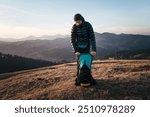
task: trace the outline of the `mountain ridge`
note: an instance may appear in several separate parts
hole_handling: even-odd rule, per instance
[[[48,61],[60,62],[67,61],[73,61],[76,59],[75,58],[73,54],[71,45],[69,36],[68,38],[59,38],[52,40],[30,40],[14,42],[0,43],[0,52],[2,52],[8,54],[16,55],[31,58],[36,59],[40,59]],[[145,49],[149,48],[150,42],[150,36],[125,34],[119,34],[121,35],[110,33],[105,33],[99,34],[101,33],[95,33],[97,46],[97,59],[105,58],[106,55],[120,51],[127,50],[134,50]]]
[[[42,40],[51,40],[59,38],[64,38],[69,37],[69,35],[65,35],[58,34],[54,35],[48,35],[36,36],[32,36],[32,35],[22,38],[4,38],[0,37],[0,43],[1,41],[6,42],[13,42],[20,41],[33,40],[41,39]]]

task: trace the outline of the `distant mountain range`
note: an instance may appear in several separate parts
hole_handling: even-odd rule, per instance
[[[75,56],[73,55],[70,41],[70,37],[68,36],[56,35],[58,36],[57,39],[53,37],[53,40],[51,36],[44,36],[36,38],[36,37],[31,36],[27,38],[25,38],[25,41],[9,42],[5,42],[1,41],[0,44],[0,52],[15,55],[31,58],[35,59],[39,59],[56,62],[66,62],[75,60]],[[105,58],[107,55],[121,51],[139,50],[148,49],[150,48],[150,36],[146,35],[121,34],[107,33],[95,33],[97,46],[97,52],[96,59],[103,58]]]
[[[14,38],[0,38],[0,40],[6,42],[4,41],[9,42],[13,42],[16,41],[14,42],[19,41],[32,40],[40,39],[43,40],[48,40],[46,39],[51,40],[59,38],[65,38],[70,36],[66,35],[62,35],[58,34],[56,35],[45,35],[37,37],[35,36],[30,36],[23,38],[16,39]]]

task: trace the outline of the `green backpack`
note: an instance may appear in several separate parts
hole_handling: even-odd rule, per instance
[[[89,84],[91,85],[95,85],[96,83],[91,74],[91,67],[93,59],[93,56],[89,53],[80,53],[80,55],[77,59],[77,74],[76,83],[74,84],[78,85],[91,83]]]

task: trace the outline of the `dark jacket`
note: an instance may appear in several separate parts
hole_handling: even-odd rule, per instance
[[[94,32],[91,24],[90,23],[83,20],[83,22],[80,26],[76,26],[75,23],[72,28],[71,35],[71,43],[73,50],[74,54],[76,52],[84,53],[88,53],[90,52],[90,48],[92,45],[92,50],[96,52],[96,44]]]

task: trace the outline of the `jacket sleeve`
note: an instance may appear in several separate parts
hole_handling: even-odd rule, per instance
[[[90,42],[91,42],[92,50],[96,52],[96,41],[94,31],[92,26],[89,22],[89,28],[88,26],[89,30]]]
[[[71,42],[72,48],[74,53],[78,51],[76,44],[76,40],[77,38],[75,26],[74,24],[71,30]]]

